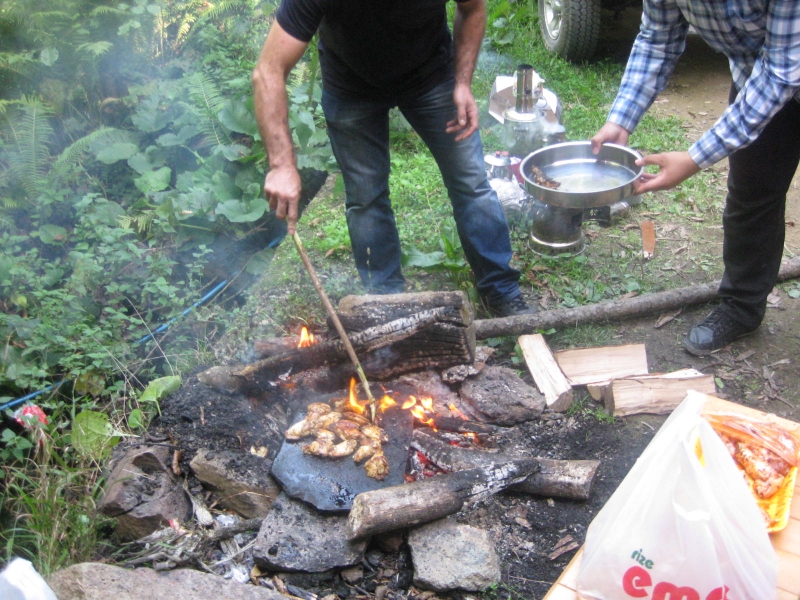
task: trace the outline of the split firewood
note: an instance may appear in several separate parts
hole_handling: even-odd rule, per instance
[[[540,392],[544,395],[547,407],[557,412],[565,412],[573,402],[573,390],[557,363],[544,338],[541,334],[520,336],[518,341],[529,370]]]
[[[592,486],[600,461],[596,460],[560,460],[537,458],[540,469],[521,482],[509,487],[510,491],[541,496],[581,500],[589,499]],[[450,471],[458,471],[496,464],[521,458],[518,456],[457,447],[440,440],[424,428],[414,430],[412,447],[422,453],[432,462],[441,468]]]
[[[539,469],[539,462],[535,459],[521,459],[514,461],[445,474],[423,480],[361,493],[355,497],[349,514],[346,534],[348,539],[357,539],[392,530],[404,528],[436,520],[458,512],[467,504],[481,500],[527,478]]]
[[[642,254],[644,259],[649,259],[654,255],[656,239],[655,232],[655,224],[651,221],[643,221],[640,225],[642,240]]]
[[[693,369],[684,369],[672,373],[648,375],[614,380],[611,386],[611,391],[604,396],[604,401],[607,412],[616,416],[625,416],[638,413],[661,414],[671,413],[685,398],[687,391],[692,390],[711,395],[717,391],[713,375],[705,375]]]
[[[572,386],[598,384],[612,380],[632,376],[645,375],[649,373],[645,344],[627,344],[626,345],[573,349],[556,352],[554,356],[557,363]]]
[[[682,307],[709,302],[717,298],[718,282],[675,289],[663,292],[648,294],[624,300],[614,300],[568,309],[560,309],[540,312],[532,314],[475,321],[476,339],[486,339],[495,337],[524,335],[538,330],[559,329],[589,323],[603,323],[653,314],[658,314]],[[800,277],[800,256],[796,256],[783,263],[778,275],[778,282]]]

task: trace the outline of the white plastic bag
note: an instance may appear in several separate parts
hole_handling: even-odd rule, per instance
[[[632,598],[659,600],[773,600],[777,593],[777,560],[757,505],[722,441],[700,414],[704,400],[701,394],[690,392],[687,397],[665,423],[588,529],[577,583],[578,597],[584,600],[621,600]]]
[[[0,574],[0,600],[57,600],[55,595],[30,562],[19,558],[14,558]]]

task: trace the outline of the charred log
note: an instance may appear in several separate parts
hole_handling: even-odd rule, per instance
[[[596,460],[557,460],[536,458],[540,468],[525,480],[508,488],[512,491],[542,496],[582,500],[589,499],[594,477],[601,462]],[[441,468],[452,471],[457,471],[489,466],[519,459],[515,456],[457,447],[446,443],[429,434],[426,429],[416,429],[413,436],[412,447],[421,452],[430,460]]]
[[[355,497],[348,519],[347,530],[347,539],[357,539],[384,532],[429,522],[458,512],[465,504],[483,499],[527,478],[540,467],[535,459],[521,459],[437,476],[429,479],[362,493]]]

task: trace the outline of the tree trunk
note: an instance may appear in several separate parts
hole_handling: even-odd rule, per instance
[[[538,330],[556,329],[588,323],[607,322],[623,319],[640,317],[676,309],[685,306],[706,303],[716,298],[719,282],[675,289],[636,297],[628,299],[608,301],[569,309],[559,309],[532,314],[475,321],[476,339],[481,339],[534,333]],[[778,281],[800,277],[800,255],[785,262],[779,272]]]
[[[415,482],[361,493],[355,497],[348,519],[347,536],[351,540],[436,520],[457,512],[467,503],[483,499],[513,484],[523,480],[538,469],[538,462],[534,459],[522,459],[505,463],[446,474]]]

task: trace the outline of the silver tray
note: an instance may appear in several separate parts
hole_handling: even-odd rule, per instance
[[[566,208],[582,209],[609,205],[634,195],[634,183],[642,174],[645,168],[637,166],[634,162],[642,156],[630,148],[614,144],[604,144],[598,156],[592,153],[590,141],[577,141],[550,145],[533,152],[521,162],[520,169],[526,191],[536,198],[545,203]],[[532,170],[534,165],[547,177],[561,184],[556,190],[538,184],[533,180]]]

